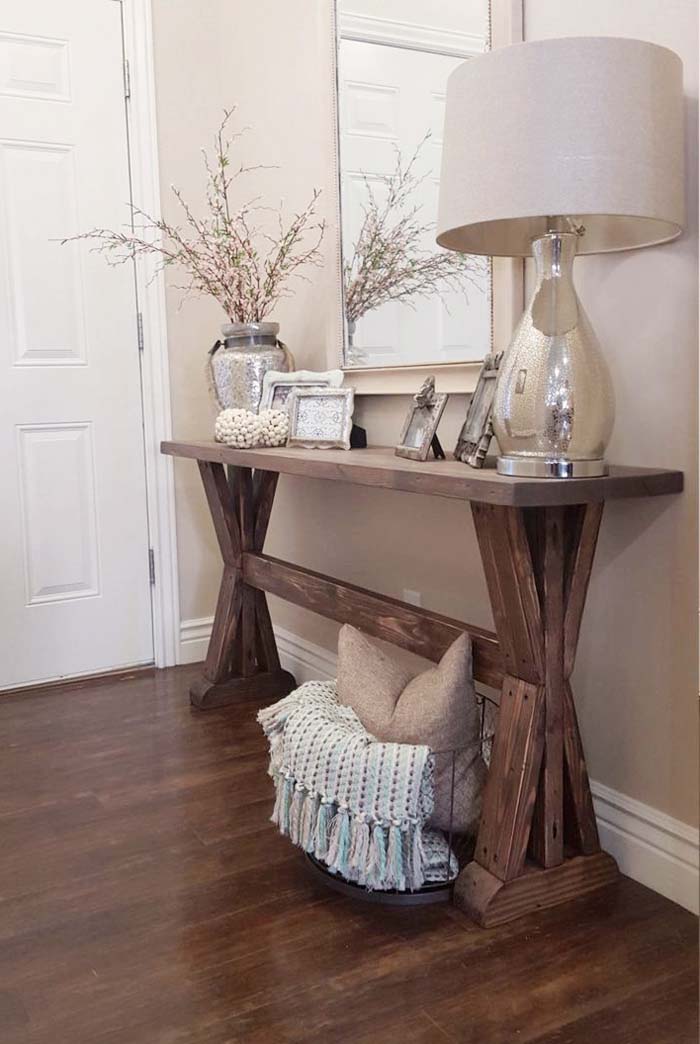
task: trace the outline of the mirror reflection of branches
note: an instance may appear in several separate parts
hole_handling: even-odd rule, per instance
[[[435,243],[435,235],[446,85],[449,74],[461,62],[487,48],[489,0],[338,0],[339,50],[338,60],[343,274],[345,334],[344,366],[366,368],[482,361],[491,349],[491,275],[489,262],[441,250]]]
[[[363,220],[351,254],[343,266],[348,358],[362,360],[362,350],[355,349],[354,338],[358,322],[368,313],[391,301],[401,302],[415,309],[417,298],[429,299],[438,296],[445,305],[450,293],[466,293],[468,286],[483,294],[488,269],[483,258],[423,246],[434,231],[434,220],[426,220],[426,208],[420,204],[420,191],[429,173],[417,174],[417,166],[421,151],[430,138],[429,130],[408,163],[404,164],[400,150],[396,148],[396,161],[393,173],[383,180],[385,191],[382,201],[366,173],[362,172],[367,200],[362,204]]]

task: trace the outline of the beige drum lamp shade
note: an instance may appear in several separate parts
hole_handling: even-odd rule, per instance
[[[684,220],[684,176],[682,63],[676,54],[665,48],[633,39],[580,37],[526,42],[467,60],[452,73],[448,82],[437,235],[440,246],[466,253],[505,256],[529,256],[532,241],[553,228],[552,218],[570,218],[585,229],[578,242],[578,254],[631,249],[670,241],[681,233]],[[566,231],[560,220],[554,227]]]

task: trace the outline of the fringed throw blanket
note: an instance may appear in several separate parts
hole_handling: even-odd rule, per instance
[[[424,827],[433,809],[433,759],[428,746],[378,742],[366,732],[354,711],[337,703],[335,682],[308,682],[274,705],[260,711],[257,717],[270,743],[270,774],[277,790],[272,820],[291,841],[349,880],[370,889],[415,890],[432,881],[456,875],[457,863],[442,833]]]

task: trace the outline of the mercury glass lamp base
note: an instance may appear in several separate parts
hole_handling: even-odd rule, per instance
[[[573,478],[606,475],[604,458],[614,422],[614,394],[608,368],[594,331],[575,292],[572,275],[577,243],[577,233],[553,231],[533,241],[532,250],[536,265],[536,285],[531,298],[500,364],[492,406],[492,429],[500,450],[499,471],[504,474],[532,477]]]
[[[542,478],[586,478],[604,476],[608,474],[608,466],[605,460],[601,459],[584,460],[546,459],[530,457],[516,457],[502,456],[497,458],[497,470],[499,474],[517,477]]]

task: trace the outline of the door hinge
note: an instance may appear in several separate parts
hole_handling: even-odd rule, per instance
[[[144,333],[143,316],[141,312],[137,312],[137,335],[138,347],[139,351],[144,351]]]
[[[128,100],[131,96],[131,81],[129,60],[125,58],[123,62],[124,96]]]
[[[155,569],[155,565],[154,550],[150,547],[148,552],[149,568],[149,580],[151,585],[154,585],[156,581]]]

